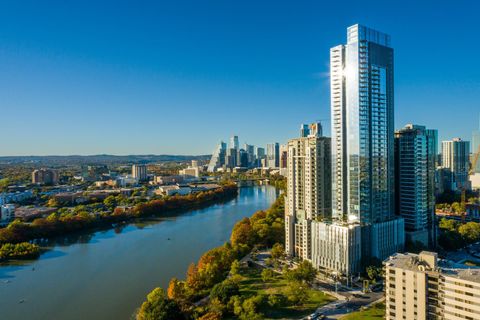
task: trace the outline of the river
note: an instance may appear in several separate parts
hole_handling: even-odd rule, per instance
[[[220,245],[228,240],[233,225],[242,218],[250,215],[259,210],[268,208],[276,198],[277,192],[274,187],[268,186],[240,188],[237,198],[222,204],[214,205],[204,209],[191,211],[177,217],[132,224],[119,228],[73,236],[67,239],[58,239],[38,260],[19,263],[0,264],[0,319],[63,319],[67,320],[86,319],[130,319],[150,291],[157,286],[166,288],[171,277],[184,278],[189,264],[196,261],[207,250]]]

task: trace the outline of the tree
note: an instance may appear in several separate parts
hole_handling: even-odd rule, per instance
[[[457,229],[459,233],[466,242],[471,243],[475,242],[479,240],[480,240],[480,223],[473,222],[469,222],[462,225]]]
[[[240,264],[238,260],[237,259],[233,261],[231,265],[230,272],[232,276],[237,275],[239,274],[240,266]]]
[[[181,281],[180,281],[176,278],[172,278],[169,283],[169,285],[167,291],[168,298],[174,300],[180,304],[181,305],[185,304],[188,299],[187,289],[185,285],[185,282]]]
[[[456,231],[459,223],[457,221],[450,219],[443,218],[440,220],[439,227],[441,229],[451,231]]]
[[[271,253],[272,258],[276,260],[279,259],[283,258],[284,254],[284,248],[282,244],[280,243],[275,243],[272,248]]]
[[[274,274],[273,270],[269,269],[270,268],[266,268],[262,270],[261,274],[262,280],[263,282],[267,282],[274,278]]]
[[[259,295],[248,298],[242,301],[241,297],[235,296],[232,298],[234,314],[241,320],[258,320],[263,319],[263,315],[258,312],[258,308],[263,301],[263,296]]]
[[[225,304],[229,301],[231,297],[239,294],[239,288],[238,284],[228,279],[218,284],[213,287],[210,293],[210,297],[213,299],[218,299],[221,303]]]
[[[147,300],[142,305],[137,315],[137,320],[178,320],[183,319],[179,308],[175,301],[169,299],[162,288],[156,288],[147,295]]]
[[[248,219],[247,217],[236,223],[232,231],[231,238],[231,242],[233,246],[241,244],[246,244],[252,247],[255,242],[255,233],[252,228],[249,218]]]
[[[283,306],[285,303],[285,299],[283,295],[275,294],[270,294],[268,297],[268,305],[273,308],[277,308]]]
[[[379,267],[372,265],[366,267],[366,271],[368,276],[371,280],[375,280],[381,275],[382,271],[383,270]]]
[[[303,304],[308,298],[308,294],[306,285],[303,283],[295,281],[291,281],[286,290],[286,296],[289,301],[294,305],[298,306]]]
[[[292,270],[288,270],[285,275],[286,278],[291,281],[304,282],[308,283],[309,285],[314,280],[317,272],[313,266],[309,261],[305,260],[303,260],[298,266],[297,268]]]

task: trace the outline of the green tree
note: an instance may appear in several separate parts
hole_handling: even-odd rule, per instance
[[[274,278],[274,274],[273,270],[269,269],[270,268],[266,268],[262,270],[261,274],[262,280],[263,282],[267,282]]]
[[[211,289],[210,296],[213,299],[218,299],[221,303],[225,304],[229,301],[231,297],[239,294],[239,288],[238,284],[228,279],[216,285]]]
[[[290,282],[286,290],[286,296],[288,300],[289,301],[294,305],[298,306],[304,304],[305,302],[308,298],[308,293],[306,285],[303,283],[295,281],[291,281],[293,282]]]
[[[283,257],[285,253],[284,246],[280,243],[275,243],[272,248],[271,253],[272,258],[276,260],[279,259],[283,258]]]
[[[479,240],[480,240],[480,223],[473,222],[469,222],[459,226],[458,231],[459,233],[466,242],[471,243],[475,242]]]
[[[184,319],[182,315],[178,306],[175,301],[168,299],[163,289],[159,288],[155,288],[154,290],[147,295],[147,300],[142,305],[137,315],[137,320],[177,320]]]
[[[232,276],[237,275],[239,274],[240,266],[240,264],[238,260],[236,258],[232,263],[231,265],[230,272]]]

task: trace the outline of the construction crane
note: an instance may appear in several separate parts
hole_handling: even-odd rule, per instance
[[[480,144],[479,144],[476,151],[473,155],[471,164],[470,168],[468,172],[468,176],[474,174],[477,166],[478,161],[480,157]],[[462,223],[464,223],[466,218],[466,187],[462,185],[461,201],[462,207],[465,210],[462,215]]]

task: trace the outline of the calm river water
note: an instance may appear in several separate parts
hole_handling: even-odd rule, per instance
[[[241,188],[237,198],[228,202],[189,212],[178,217],[136,224],[131,224],[119,229],[106,230],[59,240],[37,260],[20,264],[8,264],[0,265],[0,319],[130,319],[135,310],[144,300],[147,293],[157,286],[167,287],[169,279],[173,277],[183,278],[190,262],[196,262],[202,253],[227,241],[234,223],[244,217],[249,216],[257,210],[268,208],[276,198],[277,192],[273,186]]]

